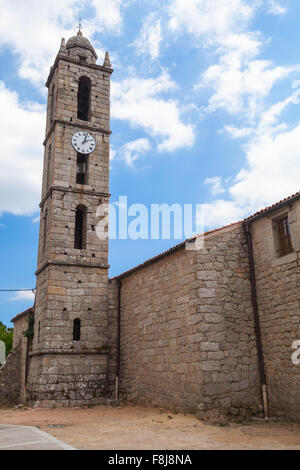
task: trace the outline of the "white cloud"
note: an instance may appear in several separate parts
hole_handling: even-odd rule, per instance
[[[284,123],[278,123],[281,114],[289,104],[300,104],[300,88],[298,88],[287,98],[270,106],[261,112],[259,121],[256,126],[250,127],[243,127],[239,128],[232,125],[226,125],[225,129],[233,139],[249,137],[250,136],[258,138],[264,135],[274,135],[287,129],[288,126]],[[292,85],[292,89],[300,86],[300,82],[295,81]]]
[[[249,206],[253,210],[257,210],[262,206],[271,204],[299,190],[300,188],[300,151],[299,147],[300,131],[300,125],[297,125],[295,128],[281,132],[274,136],[267,133],[252,141],[247,148],[247,156],[248,168],[244,168],[238,173],[235,183],[230,189],[230,195],[240,206],[245,207]]]
[[[142,128],[153,137],[159,139],[158,148],[159,152],[168,151],[173,151],[179,148],[192,146],[195,138],[194,127],[190,124],[185,124],[181,119],[181,111],[178,101],[169,99],[167,100],[160,97],[161,92],[176,90],[176,85],[171,79],[168,73],[164,72],[156,78],[145,79],[137,77],[130,77],[119,83],[113,82],[112,85],[112,109],[111,107],[112,118],[129,121],[132,127],[137,127]]]
[[[226,124],[225,129],[231,137],[235,139],[248,137],[249,136],[254,132],[253,128],[249,127],[239,128],[233,125],[227,125]]]
[[[260,209],[284,198],[300,190],[300,149],[299,145],[300,137],[300,122],[292,127],[286,123],[279,121],[281,113],[291,104],[300,104],[300,90],[296,90],[286,99],[272,105],[263,112],[257,127],[252,129],[250,139],[244,146],[246,158],[246,163],[236,176],[228,191],[228,200],[218,200],[206,205],[206,223],[208,227],[215,227],[239,220]],[[234,128],[233,135],[239,138],[248,128],[242,129],[238,136],[239,129]]]
[[[0,228],[3,228],[4,229],[8,227],[4,224],[0,224]]]
[[[120,33],[123,21],[121,10],[124,3],[125,6],[127,4],[122,0],[84,0],[80,2],[82,9],[86,8],[90,5],[94,7],[95,11],[95,15],[92,15],[90,19],[90,24],[94,29],[93,33],[100,30],[100,31],[107,30],[111,32]]]
[[[81,10],[85,12],[84,33],[91,38],[97,32],[105,30],[119,34],[122,23],[122,17],[121,12],[122,0],[28,0],[24,1],[18,0],[0,0],[1,19],[0,26],[0,46],[9,46],[13,53],[17,54],[19,62],[19,75],[23,78],[27,79],[37,86],[42,88],[59,47],[61,37],[68,38],[76,33],[76,27]],[[89,18],[87,11],[92,11]]]
[[[40,222],[40,216],[36,216],[38,217],[34,217],[32,220],[32,223],[35,224]]]
[[[0,213],[5,212],[9,212],[16,215],[29,214],[37,210],[40,196],[43,153],[42,145],[45,122],[45,112],[44,107],[36,104],[28,103],[20,103],[17,94],[8,90],[3,82],[0,82],[0,107],[2,111],[0,115],[1,143],[5,144],[0,155],[1,172],[0,173]]]
[[[13,301],[22,301],[29,300],[33,302],[35,297],[35,294],[32,292],[26,291],[22,291],[24,292],[17,292],[13,297],[8,300]]]
[[[169,10],[170,19],[169,24],[170,29],[175,32],[185,31],[197,37],[201,36],[205,36],[208,42],[211,41],[215,42],[215,37],[223,36],[233,31],[240,31],[248,22],[254,13],[254,9],[251,3],[241,0],[184,0],[173,0],[170,5]]]
[[[225,192],[225,190],[222,185],[222,178],[220,177],[214,177],[212,178],[207,178],[204,182],[206,183],[204,184],[210,185],[210,191],[212,195],[216,195],[221,194]]]
[[[158,58],[160,54],[160,45],[163,39],[161,21],[161,19],[157,18],[155,13],[151,13],[151,14],[147,16],[140,32],[139,37],[135,41],[133,45],[135,46],[138,55],[143,55],[145,54],[150,55],[151,59],[154,60]]]
[[[114,147],[112,145],[110,148],[110,161],[113,161],[115,159],[116,155],[116,151]]]
[[[232,114],[246,113],[249,118],[255,118],[262,109],[264,100],[276,82],[285,78],[294,70],[293,67],[273,67],[271,61],[257,60],[250,61],[244,66],[235,54],[232,52],[221,57],[219,64],[209,67],[204,74],[201,85],[214,88],[214,93],[209,100],[207,111],[214,111],[218,109],[223,109]]]
[[[151,147],[151,145],[148,139],[144,138],[142,138],[129,142],[122,146],[119,152],[121,154],[121,158],[123,158],[128,166],[132,167],[135,161],[143,154],[148,151]]]
[[[207,229],[228,225],[235,222],[242,220],[245,216],[245,208],[240,206],[233,201],[223,200],[216,200],[215,202],[203,204],[204,210],[204,224]]]
[[[285,0],[266,0],[267,8],[269,13],[276,15],[281,15],[286,13],[286,7],[282,6],[282,2],[285,2]]]
[[[254,118],[262,111],[264,100],[276,82],[285,78],[293,71],[294,67],[273,66],[272,62],[267,60],[258,60],[257,57],[262,47],[264,41],[262,35],[258,32],[249,31],[250,23],[258,9],[267,7],[270,13],[281,14],[285,12],[279,1],[268,0],[267,4],[259,0],[188,0],[184,3],[180,0],[173,0],[169,10],[170,17],[169,26],[173,32],[186,31],[195,37],[197,44],[214,49],[219,58],[218,62],[208,67],[195,88],[205,87],[213,89],[213,93],[209,100],[206,111],[213,112],[220,109],[232,114],[239,114],[244,113],[250,120]]]

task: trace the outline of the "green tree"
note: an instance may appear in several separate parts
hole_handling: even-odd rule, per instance
[[[13,328],[7,328],[0,320],[0,340],[4,342],[6,347],[6,356],[9,354],[13,346]]]

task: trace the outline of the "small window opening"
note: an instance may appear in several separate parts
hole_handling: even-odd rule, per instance
[[[73,325],[73,341],[80,341],[81,333],[81,320],[78,318],[74,320]]]
[[[51,124],[53,120],[54,111],[55,97],[55,87],[53,84],[51,95],[51,102],[50,119]]]
[[[81,61],[85,62],[87,59],[87,57],[85,56],[79,56],[80,61]]]
[[[51,145],[50,143],[48,150],[48,154],[47,171],[47,189],[49,188],[51,180],[50,176],[51,166]]]
[[[83,206],[78,206],[76,210],[75,221],[75,237],[74,248],[77,249],[85,249],[86,245],[86,217],[87,219],[86,212],[86,208]]]
[[[44,218],[44,225],[43,242],[43,251],[45,252],[47,240],[48,223],[48,211],[46,210]]]
[[[76,179],[76,183],[79,184],[87,184],[88,182],[87,174],[88,164],[88,155],[84,155],[79,153],[77,155],[77,164]]]
[[[277,220],[278,237],[279,241],[279,251],[281,256],[283,256],[292,252],[293,250],[291,238],[290,226],[288,216],[285,216]]]
[[[81,120],[88,121],[89,121],[90,117],[89,115],[90,113],[90,99],[91,81],[89,78],[84,76],[80,78],[78,88],[78,107],[77,118]]]

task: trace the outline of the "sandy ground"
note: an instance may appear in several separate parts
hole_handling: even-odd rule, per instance
[[[23,410],[11,409],[0,409],[0,424],[23,425],[35,426],[78,449],[96,449],[121,450],[130,449],[141,450],[148,449],[152,450],[185,449],[300,449],[300,425],[271,422],[257,422],[244,425],[234,424],[224,427],[207,425],[190,415],[175,414],[156,408],[148,408],[129,406],[113,408],[99,406],[94,408],[50,409],[27,409]]]

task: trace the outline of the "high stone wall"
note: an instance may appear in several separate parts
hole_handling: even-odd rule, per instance
[[[206,237],[205,246],[201,251],[189,251],[182,249],[126,276],[122,281],[121,302],[121,369],[120,384],[121,396],[138,403],[157,405],[177,410],[197,412],[200,418],[219,421],[228,417],[245,417],[261,412],[261,400],[252,304],[246,241],[241,223],[232,227],[218,231]],[[112,305],[110,319],[116,318]],[[115,280],[112,287],[116,289]]]

